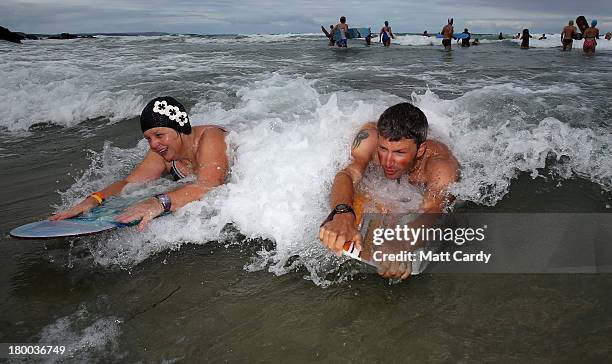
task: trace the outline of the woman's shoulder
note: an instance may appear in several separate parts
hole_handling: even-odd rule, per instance
[[[199,146],[203,140],[205,144],[211,143],[215,144],[224,140],[228,131],[225,127],[209,124],[211,125],[203,125],[197,126],[193,128],[194,136],[197,141],[197,143]]]
[[[201,125],[195,126],[191,129],[196,133],[196,136],[201,136],[207,134],[219,134],[219,133],[223,134],[228,132],[227,128],[223,126],[211,124],[206,124],[208,125]]]

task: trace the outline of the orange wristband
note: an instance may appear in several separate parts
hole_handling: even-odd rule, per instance
[[[90,195],[90,196],[94,198],[98,203],[100,206],[104,202],[105,198],[104,194],[101,192],[95,192]]]

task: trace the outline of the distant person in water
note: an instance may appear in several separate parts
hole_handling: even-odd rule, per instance
[[[578,29],[574,26],[574,22],[573,20],[569,20],[568,25],[565,26],[562,30],[561,35],[562,49],[563,51],[570,50],[572,49],[573,41],[576,36],[577,30]]]
[[[427,36],[428,38],[429,35],[427,30],[425,30],[422,35],[423,36]]]
[[[335,46],[334,34],[333,31],[334,27],[335,26],[331,25],[330,26],[329,35],[330,33],[329,42],[329,46],[331,47]]]
[[[340,30],[340,39],[335,39],[336,43],[337,43],[338,47],[342,47],[346,48],[347,46],[347,36],[349,28],[348,24],[346,22],[346,18],[342,15],[339,20],[340,22],[333,28],[331,32],[332,36],[336,33],[337,30]]]
[[[517,35],[512,37],[512,39],[520,39],[521,35],[521,33],[517,33]]]
[[[451,19],[448,19],[447,23],[443,28],[441,32],[443,37],[442,43],[445,49],[447,50],[451,50],[451,39],[454,39],[453,32],[454,32],[453,23],[453,18],[449,18]]]
[[[370,46],[371,45],[371,41],[372,37],[371,28],[368,28],[370,34],[367,34],[369,35],[365,37],[365,40],[366,46]]]
[[[477,37],[472,43],[472,45],[476,46],[480,44],[479,40]]]
[[[182,185],[174,190],[160,194],[128,207],[115,220],[122,223],[140,221],[138,227],[141,231],[152,219],[161,214],[174,211],[193,201],[198,200],[226,181],[228,170],[228,162],[226,140],[226,132],[223,128],[212,125],[192,126],[184,106],[172,97],[166,96],[153,99],[144,108],[140,117],[140,124],[144,137],[149,142],[149,150],[139,165],[135,167],[127,177],[92,194],[70,209],[53,214],[48,220],[61,220],[77,216],[103,204],[106,199],[121,192],[129,184],[140,184],[160,178],[165,173],[170,174],[176,181],[189,176],[196,176],[193,181]]]
[[[612,39],[612,32],[607,32],[605,35],[605,39],[609,41]]]
[[[583,36],[584,41],[583,45],[583,49],[584,53],[589,54],[595,54],[595,49],[597,45],[596,39],[599,39],[599,30],[596,26],[598,21],[594,19],[591,23],[591,27],[588,28],[584,31]]]
[[[385,21],[384,24],[379,33],[379,42],[383,41],[382,42],[385,47],[389,47],[391,43],[391,39],[395,38],[391,28],[388,21]]]
[[[469,47],[470,45],[471,35],[468,30],[469,29],[465,28],[462,34],[466,35],[465,36],[465,37],[461,39],[461,46],[464,47]]]
[[[502,32],[500,32],[498,36],[498,40],[503,40],[504,38]]]
[[[523,49],[528,49],[529,47],[529,39],[533,37],[530,34],[528,29],[524,29],[522,34],[519,39],[522,40],[521,45],[520,47]]]
[[[540,40],[546,40],[547,38],[545,34],[541,34],[543,35],[539,38],[537,39]]]

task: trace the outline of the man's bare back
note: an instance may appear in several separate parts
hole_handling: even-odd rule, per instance
[[[599,29],[595,27],[590,27],[586,29],[583,35],[583,38],[590,39],[597,39],[595,38],[599,37]]]
[[[571,25],[568,25],[564,27],[562,31],[562,39],[573,39],[574,36],[577,31],[577,29],[575,26]]]
[[[443,39],[452,39],[453,35],[453,31],[454,29],[452,24],[448,24],[444,26],[442,30]]]

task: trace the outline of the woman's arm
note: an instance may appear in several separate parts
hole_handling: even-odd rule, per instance
[[[215,187],[224,183],[228,172],[228,166],[229,164],[226,151],[227,147],[225,140],[225,132],[217,128],[211,128],[203,133],[196,154],[196,164],[193,168],[197,178],[195,182],[184,186],[167,194],[170,198],[172,203],[171,211],[178,209],[193,201],[197,200],[201,198]]]
[[[52,215],[48,220],[61,220],[73,217],[89,211],[93,208],[101,204],[101,200],[120,193],[126,185],[130,183],[145,182],[159,178],[165,170],[165,163],[162,157],[155,152],[149,151],[143,160],[126,178],[116,182],[95,193],[98,197],[94,197],[94,193],[86,198],[70,209],[58,212]]]
[[[197,179],[194,183],[188,184],[174,191],[169,192],[165,194],[169,203],[169,211],[174,211],[193,201],[198,200],[215,187],[224,183],[228,170],[228,160],[226,152],[225,133],[221,130],[216,128],[205,131],[201,137],[196,154],[195,166],[193,166]],[[165,212],[165,208],[162,204],[160,195],[160,199],[156,198],[150,198],[129,208],[115,220],[122,223],[128,223],[133,221],[140,220],[138,227],[141,232],[147,224],[154,218]]]

